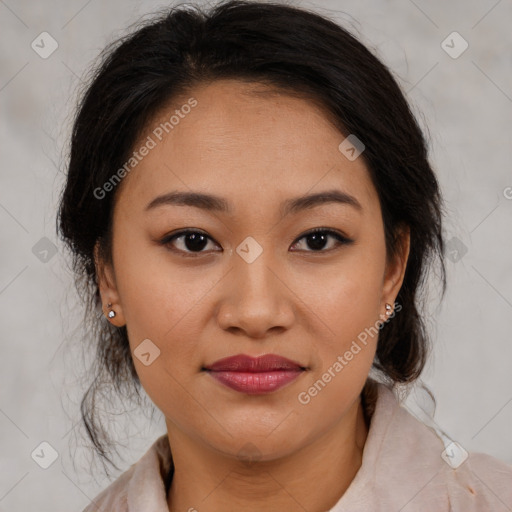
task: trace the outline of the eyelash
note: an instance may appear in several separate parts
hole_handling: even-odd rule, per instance
[[[296,245],[299,241],[308,236],[315,233],[324,233],[336,239],[338,243],[336,247],[326,250],[321,249],[316,251],[312,250],[306,250],[302,252],[311,253],[327,253],[337,249],[344,245],[348,245],[354,242],[354,240],[350,239],[331,229],[318,227],[320,228],[315,228],[308,231],[295,240],[292,245]],[[186,257],[197,257],[206,252],[202,251],[194,252],[192,251],[185,251],[171,247],[171,242],[178,238],[188,234],[198,234],[202,235],[216,243],[213,239],[204,232],[200,230],[193,230],[189,229],[187,230],[182,230],[174,234],[165,236],[160,242],[164,246],[168,247],[173,251],[181,254]]]

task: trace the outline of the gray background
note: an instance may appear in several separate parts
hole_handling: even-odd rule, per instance
[[[0,277],[1,352],[0,363],[0,510],[81,511],[108,482],[91,455],[80,426],[78,405],[85,381],[79,380],[85,364],[74,329],[80,326],[81,316],[67,263],[55,233],[55,211],[63,179],[65,148],[81,76],[106,43],[123,34],[127,26],[141,16],[170,3],[144,1],[0,1],[1,74],[0,85],[2,155],[0,177],[0,224],[1,228]],[[353,31],[393,70],[424,126],[428,126],[431,136],[431,157],[439,177],[450,213],[445,223],[450,250],[447,255],[448,293],[440,306],[432,289],[428,322],[435,342],[434,354],[423,378],[437,399],[436,423],[468,451],[483,451],[512,464],[512,380],[510,368],[512,352],[512,155],[512,31],[512,1],[455,1],[385,0],[365,2],[333,0],[295,3],[328,15]],[[126,422],[113,426],[114,434],[126,444],[124,469],[137,460],[166,427],[160,415],[151,420],[135,410]],[[48,469],[41,469],[30,456],[43,440],[51,444],[60,456]],[[58,49],[45,60],[30,47],[31,43],[45,30],[58,42]],[[448,55],[440,44],[455,30],[468,42],[469,48],[456,59]],[[460,41],[448,39],[453,52],[461,48]]]

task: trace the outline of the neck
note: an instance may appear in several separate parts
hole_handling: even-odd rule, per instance
[[[169,512],[200,510],[206,512],[224,512],[227,504],[248,512],[264,511],[273,512],[285,510],[292,512],[297,511],[325,512],[334,506],[349,486],[361,465],[363,449],[368,433],[368,426],[362,402],[358,399],[340,421],[308,445],[285,457],[272,460],[245,462],[234,457],[221,454],[217,451],[200,444],[167,420],[168,432],[174,466],[174,471],[168,497]]]

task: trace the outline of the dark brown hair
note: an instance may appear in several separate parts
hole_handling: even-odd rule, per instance
[[[100,200],[94,194],[129,157],[148,122],[174,97],[193,90],[195,85],[218,79],[229,78],[268,84],[277,90],[300,96],[321,106],[343,135],[355,134],[365,144],[364,159],[379,197],[384,224],[387,256],[392,258],[400,247],[399,228],[404,225],[409,226],[411,237],[410,253],[403,284],[396,299],[402,310],[380,330],[374,368],[392,382],[409,383],[418,378],[425,364],[429,348],[429,338],[422,314],[421,291],[429,268],[437,257],[440,264],[443,297],[446,289],[446,273],[443,260],[442,201],[437,180],[428,160],[426,140],[399,86],[386,66],[349,32],[332,21],[305,9],[271,2],[227,1],[206,10],[187,4],[168,9],[137,25],[135,30],[106,47],[86,84],[74,119],[67,177],[58,212],[57,229],[72,255],[77,288],[86,306],[85,320],[96,351],[90,385],[81,402],[82,419],[97,452],[112,464],[107,451],[112,444],[101,420],[98,398],[114,389],[123,397],[140,396],[140,384],[132,359],[125,327],[116,328],[103,318],[93,254],[95,243],[99,240],[103,259],[111,262],[112,211],[117,189]]]

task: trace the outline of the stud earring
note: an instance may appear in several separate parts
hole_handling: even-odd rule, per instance
[[[115,311],[111,310],[110,310],[108,314],[108,318],[112,318],[116,316],[116,315]],[[110,308],[112,305],[112,303],[108,303],[107,306],[107,308]]]
[[[388,316],[392,314],[392,306],[388,303],[385,304],[386,311],[386,315],[388,315]]]

